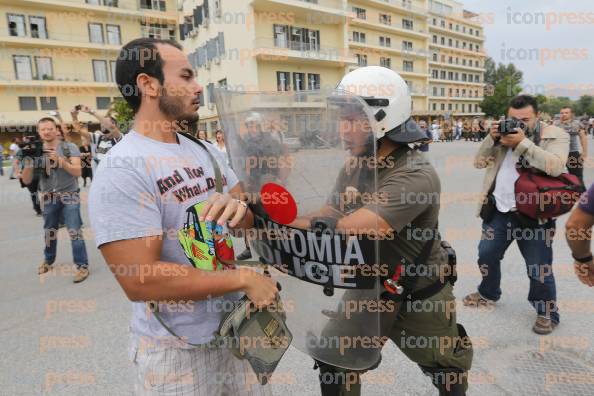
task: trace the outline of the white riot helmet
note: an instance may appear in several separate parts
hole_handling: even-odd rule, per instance
[[[399,74],[387,68],[378,66],[360,67],[345,75],[338,85],[337,89],[362,98],[368,107],[371,126],[376,139],[386,136],[397,143],[413,143],[428,139],[411,118],[412,102],[408,86]]]
[[[245,119],[244,122],[245,124],[252,123],[256,123],[262,127],[263,119],[260,113],[255,112],[251,112]]]

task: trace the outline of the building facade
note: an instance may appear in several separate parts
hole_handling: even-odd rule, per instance
[[[0,139],[5,140],[11,136],[10,132],[29,132],[38,119],[58,109],[66,120],[70,119],[69,111],[78,104],[84,104],[98,110],[107,109],[112,101],[120,95],[115,83],[115,62],[122,44],[137,37],[159,37],[178,38],[178,13],[176,0],[0,0],[0,91],[0,131]],[[81,114],[82,121],[93,121],[90,117]]]
[[[138,37],[174,38],[181,41],[196,71],[198,82],[204,87],[200,127],[211,133],[219,127],[213,95],[214,87],[256,91],[296,91],[335,87],[344,74],[360,66],[378,65],[397,70],[408,83],[413,97],[413,115],[418,116],[476,116],[482,114],[479,104],[483,95],[485,54],[483,29],[475,15],[463,9],[462,3],[450,0],[112,0],[0,0],[0,82],[1,98],[0,127],[3,132],[25,131],[49,111],[58,110],[66,114],[77,104],[85,104],[97,109],[106,109],[119,94],[114,80],[115,62],[121,44]],[[291,122],[305,122],[309,116],[302,114]],[[6,134],[0,134],[0,139],[6,140]],[[83,121],[93,121],[83,115]]]
[[[212,93],[214,88],[225,86],[231,89],[259,91],[295,91],[334,87],[344,74],[360,66],[375,65],[387,67],[399,72],[409,85],[413,99],[413,115],[417,117],[470,117],[483,115],[479,105],[483,95],[485,54],[483,29],[476,15],[463,9],[462,3],[446,0],[257,0],[250,1],[210,0],[185,0],[180,13],[180,37],[197,72],[198,82],[205,87],[200,128],[212,133],[219,126]]]

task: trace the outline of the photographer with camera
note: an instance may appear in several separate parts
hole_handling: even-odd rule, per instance
[[[493,307],[501,295],[501,262],[508,247],[515,239],[526,263],[530,284],[528,299],[537,311],[537,318],[532,330],[539,334],[550,334],[559,322],[559,315],[556,303],[556,290],[552,267],[552,240],[555,228],[555,220],[533,220],[518,212],[514,185],[520,176],[517,167],[519,163],[524,167],[528,163],[533,168],[555,177],[565,172],[569,146],[569,137],[562,129],[542,123],[539,118],[538,103],[533,96],[521,95],[512,99],[508,111],[508,119],[492,123],[490,132],[481,145],[475,159],[475,168],[486,170],[479,209],[479,214],[483,221],[483,235],[478,247],[478,263],[483,279],[477,291],[466,296],[463,300],[464,306]]]
[[[15,156],[16,158],[16,166],[15,177],[20,180],[21,188],[27,188],[29,192],[32,202],[34,211],[38,217],[42,215],[38,194],[38,189],[39,179],[38,175],[34,175],[33,179],[29,184],[25,184],[22,179],[22,172],[24,168],[24,164],[23,160],[25,155],[29,153],[35,155],[37,145],[41,143],[37,134],[32,136],[25,136],[20,144]]]
[[[88,139],[91,145],[92,169],[94,174],[98,165],[101,160],[113,146],[121,140],[122,134],[118,127],[117,122],[112,116],[108,115],[104,117],[98,114],[86,105],[77,105],[71,112],[73,123],[73,132],[80,134],[82,138]],[[92,115],[100,122],[101,130],[94,132],[90,132],[87,126],[81,124],[78,119],[79,112],[83,112]]]
[[[565,130],[565,131],[569,136],[569,153],[567,165],[569,173],[576,175],[580,180],[582,185],[584,185],[583,178],[583,165],[588,155],[588,147],[586,134],[586,130],[579,120],[575,119],[574,118],[573,110],[568,105],[560,110],[560,119],[556,121],[554,125]]]
[[[73,280],[76,284],[86,279],[89,275],[87,253],[85,244],[81,229],[82,225],[80,210],[80,202],[78,178],[81,174],[81,167],[80,154],[76,145],[60,140],[57,123],[53,118],[45,117],[38,120],[37,129],[41,140],[35,144],[23,153],[24,168],[22,174],[22,182],[26,185],[30,185],[38,174],[41,206],[44,222],[45,240],[44,259],[39,268],[38,273],[43,274],[51,270],[56,257],[58,227],[60,218],[63,217],[71,240],[73,259],[77,269]]]

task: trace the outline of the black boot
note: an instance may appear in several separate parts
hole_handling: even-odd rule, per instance
[[[251,259],[252,257],[251,250],[248,248],[241,253],[237,256],[237,260],[244,260]]]

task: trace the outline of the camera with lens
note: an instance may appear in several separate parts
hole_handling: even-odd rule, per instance
[[[37,158],[42,156],[43,152],[43,143],[38,135],[33,135],[31,136],[25,136],[22,143],[18,144],[18,145],[21,150],[23,158],[24,157]]]
[[[509,118],[499,121],[498,132],[502,135],[515,134],[517,133],[516,129],[518,128],[527,131],[527,125],[522,121],[516,118]]]

